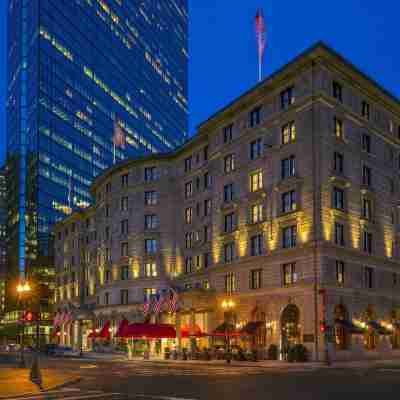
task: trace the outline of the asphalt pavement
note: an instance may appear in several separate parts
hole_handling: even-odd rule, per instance
[[[317,368],[313,369],[301,367],[289,370],[281,367],[277,364],[276,368],[196,365],[181,366],[160,365],[143,362],[118,362],[67,360],[45,360],[45,367],[79,372],[82,379],[79,383],[40,397],[15,397],[14,400],[66,399],[70,400],[91,399],[171,400],[264,400],[268,399],[287,400],[320,400],[345,400],[349,399],[377,400],[377,396],[397,397],[400,387],[400,370],[395,366],[388,368]]]

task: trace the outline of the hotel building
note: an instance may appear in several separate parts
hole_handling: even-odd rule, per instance
[[[181,310],[175,315],[161,315],[162,321],[199,327],[208,334],[226,320],[227,313],[222,304],[234,304],[229,314],[238,330],[253,326],[253,340],[261,353],[274,343],[281,349],[302,342],[313,360],[323,360],[327,348],[333,359],[392,357],[399,354],[400,302],[400,216],[399,212],[400,170],[400,102],[325,44],[318,43],[199,126],[197,135],[176,151],[127,160],[112,167],[96,178],[90,188],[95,203],[89,208],[73,214],[55,226],[55,246],[57,283],[56,300],[58,309],[72,309],[78,321],[69,325],[63,335],[65,342],[75,345],[82,339],[85,344],[90,330],[110,321],[114,334],[120,320],[143,321],[143,296],[170,287],[178,288]]]

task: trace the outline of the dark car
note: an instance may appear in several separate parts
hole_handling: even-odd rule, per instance
[[[47,344],[43,349],[43,351],[46,355],[53,356],[56,354],[59,347],[59,345],[55,344]]]

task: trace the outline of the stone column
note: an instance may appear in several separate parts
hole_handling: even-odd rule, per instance
[[[182,349],[182,345],[181,328],[181,315],[180,311],[177,311],[175,315],[175,324],[177,343],[177,350],[178,354],[180,354]]]
[[[195,340],[193,336],[195,332],[195,311],[193,308],[190,310],[189,329],[190,346],[190,350],[192,354],[194,353],[195,349],[195,344],[196,344]]]
[[[83,347],[83,321],[79,320],[78,322],[78,326],[77,339],[78,351],[82,351],[81,350]]]

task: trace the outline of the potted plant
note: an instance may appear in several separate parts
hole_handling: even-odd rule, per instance
[[[277,360],[278,358],[278,346],[274,345],[276,344],[271,344],[268,349],[268,359],[271,360]]]
[[[169,347],[165,347],[164,352],[164,356],[165,360],[169,360],[170,359],[171,351]]]

